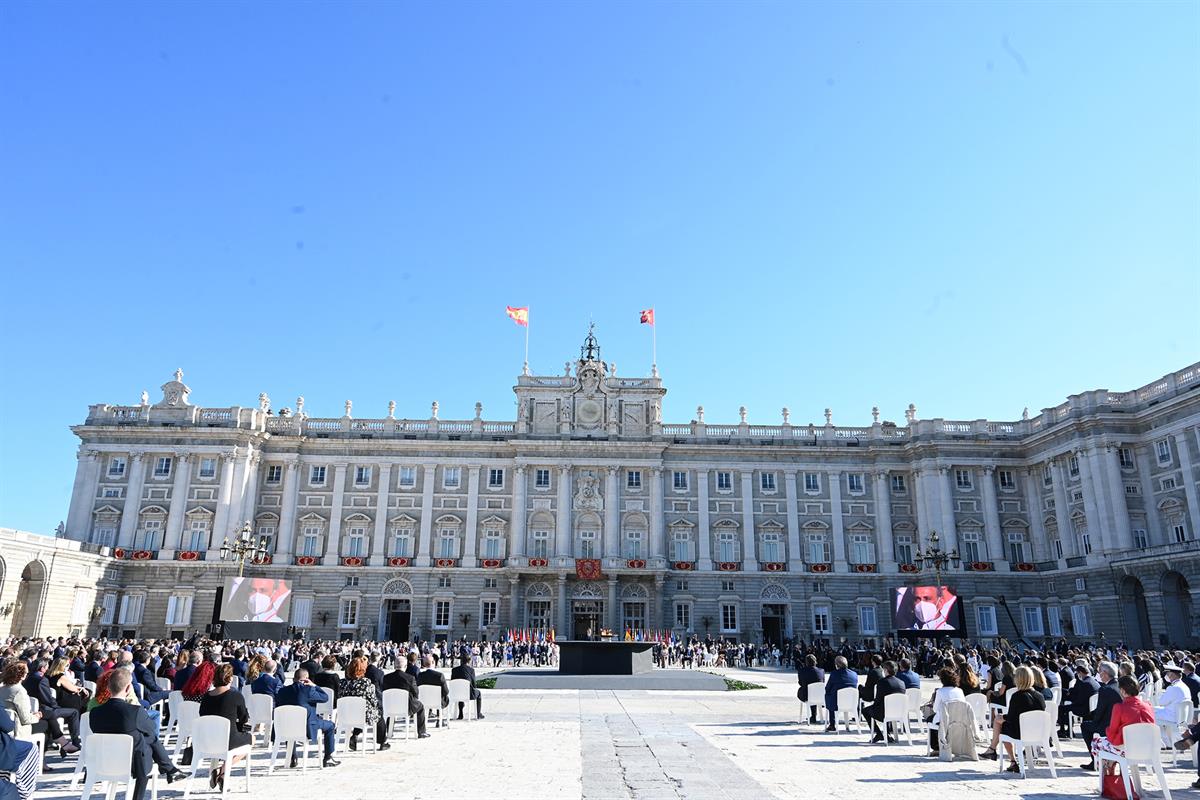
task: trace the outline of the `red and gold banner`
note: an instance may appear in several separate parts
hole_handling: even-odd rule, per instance
[[[577,578],[581,580],[597,580],[603,577],[601,571],[601,561],[598,559],[576,559],[575,563]]]

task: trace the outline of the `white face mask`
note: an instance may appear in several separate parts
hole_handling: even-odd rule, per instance
[[[270,598],[266,594],[256,593],[249,598],[249,606],[255,614],[260,614],[267,610],[271,604]]]
[[[915,604],[914,609],[915,616],[918,622],[923,623],[928,623],[934,621],[939,615],[937,607],[932,603],[928,601],[920,601]]]

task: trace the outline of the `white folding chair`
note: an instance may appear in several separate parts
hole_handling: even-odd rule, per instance
[[[221,798],[225,797],[233,777],[232,759],[236,757],[243,757],[241,765],[245,773],[246,791],[250,792],[250,766],[251,744],[233,749],[229,748],[230,723],[228,719],[217,715],[199,716],[192,725],[191,734],[193,749],[192,772],[185,785],[184,798],[189,797],[192,784],[204,760],[210,760],[209,771],[216,769],[218,761],[225,764],[225,781],[222,786]]]
[[[80,715],[79,731],[81,746],[81,751],[78,758],[69,784],[71,789],[75,789],[82,777],[85,766],[85,759],[84,754],[87,748],[87,741],[91,734],[89,713],[84,713]]]
[[[923,725],[927,734],[928,732],[928,726],[924,721],[922,710],[923,700],[920,688],[913,687],[906,690],[905,694],[907,702],[907,711],[910,724],[910,730],[914,719],[919,732]]]
[[[1189,700],[1183,700],[1169,707],[1174,720],[1165,719],[1159,721],[1158,716],[1159,709],[1155,709],[1155,722],[1161,734],[1163,746],[1169,748],[1172,766],[1176,766],[1178,753],[1172,745],[1175,740],[1179,738],[1193,716],[1193,703]]]
[[[989,704],[985,695],[981,693],[973,693],[965,696],[967,702],[971,707],[978,731],[982,734],[984,739],[990,739],[991,732],[990,729]]]
[[[316,705],[315,710],[318,717],[332,721],[336,720],[336,712],[332,690],[325,690],[328,697],[326,701],[320,702]]]
[[[1073,735],[1074,721],[1079,719],[1080,733],[1082,738],[1082,722],[1086,716],[1079,714],[1074,707],[1068,715],[1068,733]],[[1090,718],[1098,707],[1099,696],[1098,693],[1092,695],[1089,700],[1089,706],[1086,718]]]
[[[36,775],[40,777],[43,773],[46,742],[46,734],[29,732],[23,735],[15,736],[20,741],[26,741],[35,745],[35,752],[37,756],[37,766]],[[17,719],[15,713],[0,707],[0,713],[6,714],[15,726],[17,725]]]
[[[191,737],[195,721],[199,718],[199,702],[181,700],[178,705],[178,726],[176,732],[176,737],[174,753],[174,758],[177,758]]]
[[[1033,767],[1039,747],[1045,754],[1051,776],[1057,778],[1053,752],[1050,743],[1051,719],[1045,710],[1031,710],[1021,714],[1019,720],[1020,736],[1017,740],[1004,735],[1000,735],[1000,744],[1008,743],[1012,746],[1022,777],[1027,777],[1027,770]],[[1003,772],[1006,753],[1002,746],[997,748],[997,760]],[[1028,762],[1025,758],[1028,750]]]
[[[136,783],[131,776],[131,766],[133,750],[133,738],[126,734],[92,734],[89,738],[88,749],[82,753],[80,760],[85,762],[86,775],[81,800],[89,800],[94,786],[99,783],[108,783],[106,796],[112,799],[119,784],[126,784],[126,800],[131,800]],[[149,779],[152,800],[157,800],[158,784],[158,775],[156,766],[152,764]]]
[[[361,729],[363,738],[363,750],[365,751],[366,740],[370,739],[372,752],[376,749],[375,732],[375,726],[367,724],[366,713],[366,702],[364,698],[355,696],[343,696],[339,699],[335,724],[335,752],[341,749],[341,739],[344,734],[347,748],[354,729]]]
[[[883,745],[888,746],[887,724],[891,723],[895,725],[897,731],[904,730],[906,743],[911,746],[912,742],[908,718],[908,699],[906,694],[897,694],[884,696],[884,717],[882,723],[872,718],[871,723],[873,729],[883,734]]]
[[[442,699],[440,686],[434,685],[418,685],[418,699],[425,707],[427,720],[431,714],[437,714],[437,728],[448,727],[447,708],[443,708],[441,704]]]
[[[245,705],[249,708],[252,696],[253,696],[250,685],[246,684],[240,689],[240,693],[242,694]]]
[[[253,694],[250,699],[248,710],[252,734],[261,726],[263,733],[263,746],[270,746],[273,723],[274,701],[269,694]]]
[[[319,742],[310,741],[307,731],[307,710],[299,706],[281,706],[274,709],[273,720],[274,743],[271,747],[271,754],[267,774],[273,773],[277,756],[282,747],[287,764],[291,764],[291,759],[297,748],[301,757],[301,771],[306,771],[309,751],[312,746],[320,747]]]
[[[1059,758],[1065,758],[1062,748],[1061,742],[1058,735],[1058,728],[1057,724],[1058,716],[1058,704],[1053,700],[1046,700],[1046,712],[1051,720],[1050,739],[1051,744]]]
[[[470,681],[465,679],[450,679],[449,684],[450,709],[456,708],[458,703],[464,703],[464,719],[469,720],[475,716],[475,704],[471,697],[471,688]]]
[[[164,745],[173,734],[177,734],[179,725],[180,705],[183,701],[182,693],[179,691],[170,691],[167,701],[170,720],[161,736]]]
[[[90,694],[93,698],[95,696],[97,689],[96,682],[87,680],[83,680],[82,685]]]
[[[805,718],[802,722],[807,722],[812,716],[814,708],[816,712],[816,718],[820,721],[826,717],[824,702],[824,682],[814,682],[806,685],[807,699],[803,705]]]
[[[382,697],[382,716],[389,721],[389,735],[398,723],[403,722],[405,739],[410,739],[410,716],[408,710],[409,693],[405,690],[397,688],[383,690]]]
[[[171,692],[173,687],[171,678],[163,676],[158,676],[156,679],[159,691]]]
[[[1143,795],[1139,773],[1139,767],[1144,766],[1155,773],[1165,800],[1171,800],[1171,795],[1167,785],[1160,752],[1159,729],[1157,725],[1152,723],[1138,723],[1125,726],[1122,730],[1125,753],[1124,757],[1102,750],[1097,753],[1096,769],[1101,792],[1103,791],[1104,761],[1111,761],[1119,765],[1127,797],[1133,797],[1131,786]]]
[[[859,732],[859,725],[862,721],[859,711],[859,692],[857,687],[847,687],[838,690],[836,694],[837,716],[839,722],[845,722],[848,728],[850,722],[854,723],[855,734]]]

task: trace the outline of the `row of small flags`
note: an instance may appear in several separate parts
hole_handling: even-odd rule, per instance
[[[528,628],[520,629],[511,628],[506,631],[506,641],[514,643],[532,644],[533,643],[553,643],[555,640],[555,631],[553,628],[547,629],[532,629]]]
[[[624,634],[624,641],[649,642],[660,644],[674,645],[680,641],[673,632],[663,631],[659,630],[647,631],[640,629],[635,630],[627,628]]]

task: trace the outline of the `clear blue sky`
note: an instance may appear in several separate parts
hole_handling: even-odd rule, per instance
[[[710,422],[735,421],[743,403],[756,423],[776,422],[786,404],[794,422],[820,421],[827,405],[838,424],[868,424],[872,404],[898,422],[911,401],[923,417],[1014,419],[1088,388],[1130,389],[1200,358],[1197,311],[1200,252],[1200,9],[1196,3],[542,3],[9,3],[0,4],[0,257],[3,272],[0,416],[0,525],[48,533],[66,515],[78,444],[67,426],[83,421],[88,403],[132,404],[182,366],[198,405],[250,405],[266,390],[277,408],[304,393],[310,414],[339,416],[348,397],[357,416],[383,416],[390,398],[403,416],[425,417],[436,398],[445,418],[469,418],[478,399],[487,417],[511,419],[522,342],[503,305],[531,305],[533,369],[558,374],[594,318],[604,353],[624,375],[649,372],[650,340],[636,312],[656,306],[667,421],[688,422],[701,402]]]

